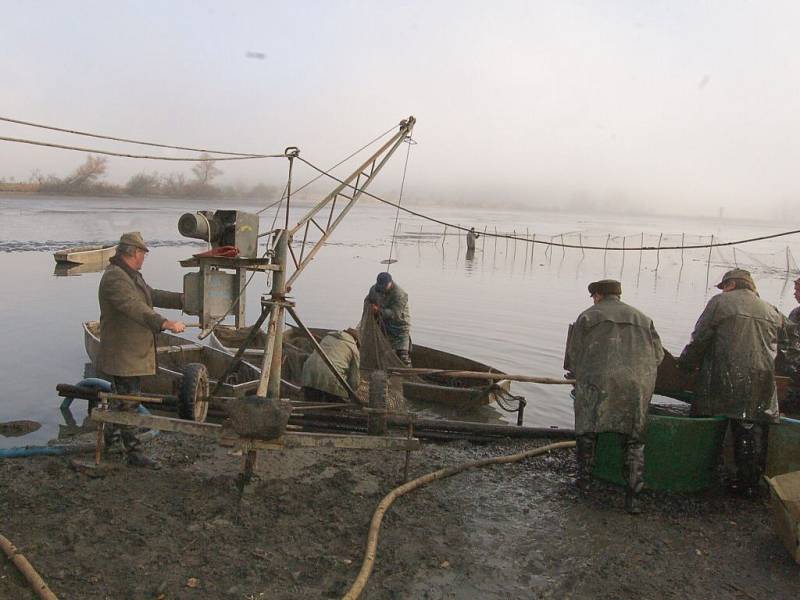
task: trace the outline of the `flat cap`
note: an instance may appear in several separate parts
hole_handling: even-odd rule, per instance
[[[618,280],[606,279],[593,282],[589,284],[588,289],[590,295],[598,294],[607,295],[621,295],[622,293],[621,283]]]
[[[755,289],[755,284],[749,271],[739,268],[730,270],[724,274],[721,281],[715,286],[719,289],[723,289],[728,281],[733,280],[742,280],[752,285],[753,289]]]
[[[150,252],[144,241],[140,232],[135,231],[133,232],[129,232],[123,233],[119,240],[119,244],[124,244],[142,249],[146,252]]]

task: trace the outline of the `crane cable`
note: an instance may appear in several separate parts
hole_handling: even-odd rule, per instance
[[[410,150],[412,145],[417,144],[409,136],[405,141],[408,145],[407,150],[407,154],[405,159],[400,189],[392,235],[388,259],[385,262],[388,272],[393,261],[392,256],[397,234],[398,223],[400,210],[406,177],[408,164],[410,155]]]

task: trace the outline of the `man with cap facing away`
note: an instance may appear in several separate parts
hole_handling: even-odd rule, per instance
[[[765,463],[768,424],[780,420],[774,375],[778,341],[789,334],[788,322],[778,309],[760,298],[750,273],[742,268],[727,271],[717,286],[723,292],[710,299],[697,322],[689,343],[684,349],[679,360],[680,367],[690,372],[699,368],[692,411],[696,416],[724,416],[729,419],[734,440],[734,456],[738,476],[730,485],[731,491],[750,496],[756,495]]]
[[[410,353],[410,314],[408,304],[408,295],[394,282],[390,273],[383,272],[378,274],[376,282],[370,289],[365,300],[366,307],[378,318],[385,333],[394,351],[401,361],[409,367],[411,366]]]
[[[648,408],[655,385],[657,370],[664,355],[660,339],[650,318],[620,300],[622,284],[614,280],[602,280],[591,283],[588,287],[594,305],[579,315],[571,329],[567,350],[567,362],[576,379],[574,404],[578,470],[577,484],[583,494],[588,490],[593,467],[597,434],[604,432],[616,432],[625,436],[625,478],[627,482],[625,505],[627,511],[634,514],[641,511],[636,497],[643,487],[644,465],[644,440]]]
[[[110,260],[100,282],[98,294],[100,309],[100,346],[97,358],[97,370],[103,374],[111,377],[114,391],[119,394],[138,395],[141,391],[141,377],[156,374],[156,336],[160,331],[167,330],[177,333],[183,332],[186,326],[183,322],[169,320],[154,311],[153,307],[183,309],[183,294],[153,289],[148,286],[140,273],[148,249],[139,231],[122,234],[115,254]],[[142,454],[133,427],[119,426],[106,426],[106,442],[108,446],[120,436],[130,465],[157,467],[157,463]],[[120,410],[136,410],[137,404],[118,402],[115,407]]]

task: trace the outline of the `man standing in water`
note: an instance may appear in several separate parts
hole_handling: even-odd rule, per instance
[[[100,345],[97,361],[97,370],[111,377],[114,393],[136,395],[141,393],[141,377],[156,374],[156,336],[162,329],[178,333],[185,331],[184,322],[169,320],[154,311],[152,307],[183,309],[183,294],[153,289],[148,286],[140,273],[148,248],[139,232],[128,232],[121,236],[115,255],[111,258],[100,282],[98,294],[100,309]],[[106,443],[108,447],[119,436],[127,453],[128,463],[135,466],[158,467],[157,463],[142,453],[133,427],[107,425],[106,430]],[[138,404],[119,402],[113,407],[119,410],[136,410]]]
[[[664,354],[659,337],[650,318],[620,300],[622,284],[614,280],[601,280],[589,284],[588,290],[594,304],[579,315],[572,327],[567,349],[567,362],[576,379],[574,408],[578,466],[577,485],[584,494],[588,489],[594,462],[597,433],[616,432],[625,436],[625,478],[627,482],[625,509],[632,514],[640,513],[637,497],[643,486],[644,466],[644,441],[648,408],[655,385],[657,370]]]
[[[468,252],[474,252],[476,247],[476,240],[480,237],[478,233],[477,234],[473,226],[467,233],[466,239],[467,249]]]
[[[717,287],[723,291],[711,299],[698,319],[689,344],[684,349],[679,360],[680,367],[690,371],[699,368],[692,411],[696,416],[724,416],[729,419],[734,440],[734,456],[737,472],[736,480],[730,483],[731,491],[750,496],[756,495],[765,464],[768,424],[780,420],[774,374],[778,340],[787,337],[790,331],[787,320],[776,308],[760,298],[750,273],[742,268],[727,271]]]
[[[387,272],[378,273],[376,283],[370,289],[365,299],[365,303],[373,315],[379,320],[391,346],[398,358],[409,367],[411,366],[410,353],[410,315],[407,293],[394,283],[391,274]]]

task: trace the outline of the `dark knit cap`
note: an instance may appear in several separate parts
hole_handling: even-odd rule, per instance
[[[382,289],[386,287],[392,280],[392,275],[388,272],[382,272],[378,274],[376,282],[377,286]]]

